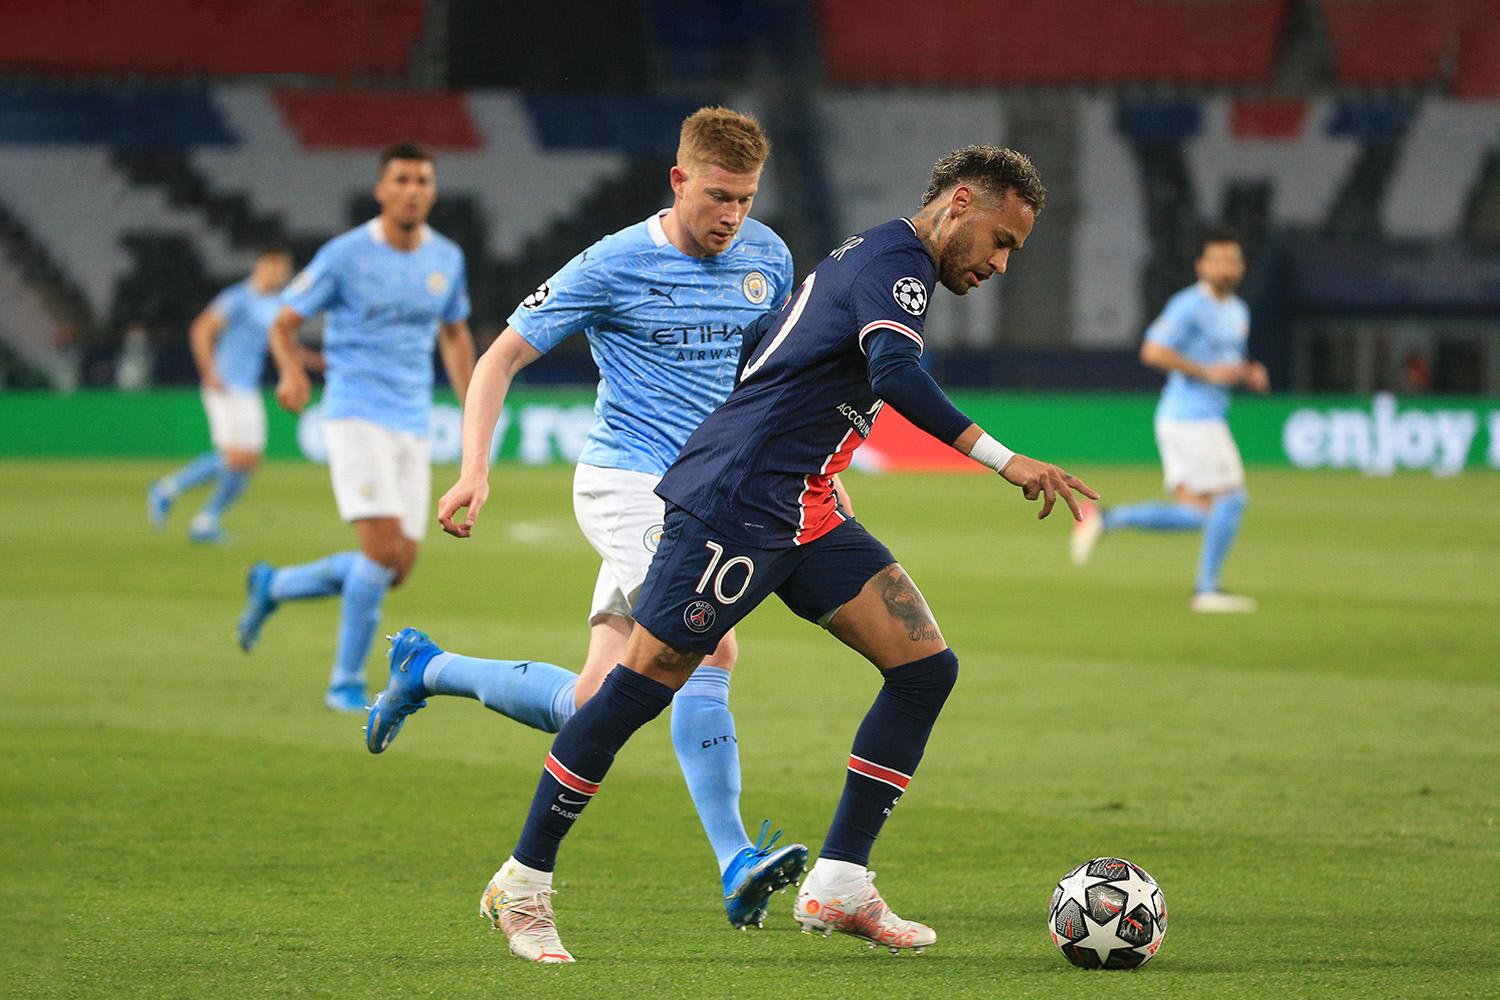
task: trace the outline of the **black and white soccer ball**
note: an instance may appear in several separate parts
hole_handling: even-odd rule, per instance
[[[1052,895],[1048,913],[1048,930],[1055,945],[1073,965],[1093,969],[1136,969],[1158,953],[1169,923],[1167,909],[1161,887],[1143,868],[1123,859],[1106,857],[1093,859],[1072,869],[1059,881]]]

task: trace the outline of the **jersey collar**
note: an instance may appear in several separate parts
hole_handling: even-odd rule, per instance
[[[390,246],[385,236],[379,216],[366,223],[365,227],[375,244]],[[416,249],[426,244],[432,236],[432,229],[424,222],[419,228],[419,240]]]
[[[663,228],[662,220],[670,209],[663,209],[646,220],[649,233],[655,245],[659,247],[666,245],[670,242]]]

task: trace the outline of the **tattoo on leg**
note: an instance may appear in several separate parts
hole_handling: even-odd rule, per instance
[[[940,639],[940,634],[935,621],[924,599],[908,575],[898,566],[893,566],[886,573],[881,583],[883,599],[888,611],[901,622],[912,642]]]
[[[656,667],[664,671],[675,673],[691,673],[704,658],[704,654],[669,644],[664,644],[666,648],[656,654],[653,659]]]

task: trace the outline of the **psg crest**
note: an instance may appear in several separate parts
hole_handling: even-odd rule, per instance
[[[684,622],[688,629],[696,633],[702,633],[707,631],[712,627],[716,617],[716,612],[713,606],[707,601],[697,600],[688,605],[684,612]]]
[[[893,295],[897,304],[906,312],[915,317],[924,314],[927,303],[927,290],[920,280],[914,277],[905,277],[898,280],[893,287]]]
[[[768,281],[765,275],[757,269],[746,274],[742,282],[742,290],[748,301],[756,305],[763,304],[766,300],[769,289]]]

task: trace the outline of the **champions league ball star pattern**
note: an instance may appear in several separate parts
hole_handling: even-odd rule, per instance
[[[1157,953],[1167,929],[1168,916],[1163,894],[1155,880],[1143,869],[1123,859],[1105,857],[1092,860],[1073,869],[1056,886],[1049,905],[1048,926],[1054,944],[1073,965],[1094,969],[1133,969],[1142,965]]]

